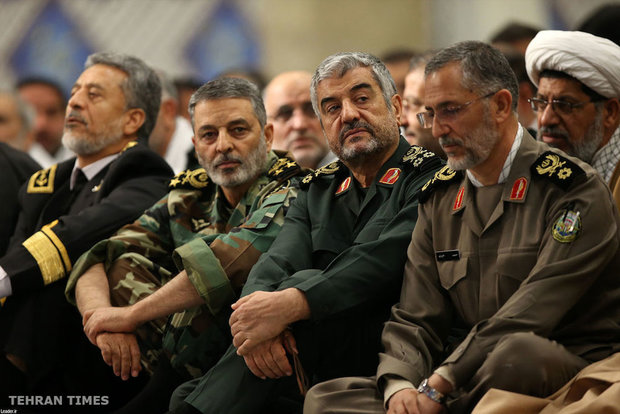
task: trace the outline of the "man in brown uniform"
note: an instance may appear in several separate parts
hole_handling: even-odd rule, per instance
[[[591,167],[533,139],[516,120],[517,82],[502,54],[484,43],[470,41],[457,44],[439,52],[426,66],[426,110],[419,118],[431,129],[448,156],[448,166],[437,173],[424,189],[418,219],[409,248],[401,298],[383,332],[383,347],[376,379],[348,378],[321,384],[308,393],[305,413],[332,412],[440,413],[448,406],[451,412],[468,412],[485,391],[492,387],[534,395],[547,395],[558,389],[583,367],[620,349],[620,281],[617,276],[619,266],[620,218],[605,183]]]

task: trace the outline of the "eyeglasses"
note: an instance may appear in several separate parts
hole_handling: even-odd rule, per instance
[[[597,102],[593,100],[582,102],[573,103],[568,101],[562,100],[553,100],[549,101],[537,98],[531,98],[527,100],[530,104],[533,111],[536,112],[540,111],[543,112],[546,108],[549,103],[553,111],[560,115],[570,115],[575,108],[581,107],[591,102]]]
[[[496,94],[497,90],[484,96],[480,97],[474,99],[459,105],[449,104],[435,111],[427,111],[419,113],[416,116],[422,128],[427,129],[431,128],[433,123],[433,119],[437,118],[439,122],[450,122],[454,120],[460,112],[468,106],[477,101],[488,98]]]

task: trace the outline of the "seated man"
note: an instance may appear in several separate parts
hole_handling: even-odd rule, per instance
[[[225,413],[229,414],[261,412],[281,396],[300,398],[289,393],[294,365],[301,391],[305,392],[306,382],[346,375],[371,373],[377,361],[380,331],[392,304],[397,300],[405,258],[405,249],[416,221],[419,189],[441,165],[441,160],[432,153],[416,146],[410,146],[399,134],[401,99],[384,64],[375,57],[364,53],[344,53],[328,57],[318,68],[313,78],[311,90],[312,102],[332,151],[341,159],[324,167],[305,178],[299,196],[289,210],[282,230],[267,253],[254,266],[242,291],[242,298],[234,304],[230,322],[233,344],[219,362],[203,377],[184,384],[175,391],[171,404],[172,412]]]
[[[530,100],[533,109],[538,113],[539,139],[572,155],[590,164],[610,186],[616,199],[616,204],[620,206],[620,47],[611,41],[581,32],[559,31],[541,31],[532,41],[526,52],[526,63],[529,76],[539,88],[535,98]]]
[[[74,85],[67,109],[63,142],[77,157],[37,172],[21,187],[19,198],[21,211],[8,252],[0,260],[0,297],[9,296],[0,312],[0,394],[15,394],[31,393],[84,394],[107,391],[102,384],[108,380],[106,364],[92,365],[100,359],[81,331],[81,317],[64,297],[65,281],[76,259],[101,239],[108,237],[125,224],[132,221],[164,194],[172,172],[163,159],[136,141],[148,137],[155,122],[159,105],[160,88],[156,73],[139,59],[129,56],[105,53],[89,55],[84,70]]]
[[[420,117],[426,127],[431,129],[448,156],[448,165],[424,187],[420,215],[409,246],[401,297],[383,331],[384,351],[375,378],[345,378],[323,383],[311,390],[306,401],[305,413],[437,413],[445,411],[446,402],[451,413],[469,413],[481,396],[492,387],[541,396],[552,394],[587,364],[602,359],[620,348],[620,279],[617,274],[620,264],[620,217],[606,185],[590,166],[532,138],[517,121],[517,80],[500,51],[480,42],[468,41],[443,49],[430,60],[425,70],[425,111]]]
[[[91,342],[100,346],[104,357],[117,374],[126,379],[140,371],[140,359],[134,332],[139,336],[144,366],[151,372],[161,353],[163,332],[166,327],[166,351],[175,371],[164,357],[147,389],[130,404],[144,412],[163,412],[167,407],[170,394],[184,379],[201,375],[217,361],[231,341],[227,323],[231,303],[237,298],[250,270],[260,255],[268,249],[281,227],[290,202],[296,197],[303,170],[291,159],[278,156],[270,150],[274,126],[268,123],[259,90],[249,81],[238,78],[221,78],[205,84],[195,92],[190,101],[189,109],[195,133],[193,140],[202,168],[177,175],[170,184],[171,192],[133,223],[124,227],[112,237],[97,244],[77,262],[68,283],[67,292],[71,301],[75,290],[75,299],[85,321],[85,330]],[[125,347],[115,348],[98,340],[106,332],[132,332],[124,337]],[[191,308],[196,308],[174,316],[167,327],[165,316]]]

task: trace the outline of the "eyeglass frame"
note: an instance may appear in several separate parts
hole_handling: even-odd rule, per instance
[[[540,109],[540,112],[544,112],[544,111],[550,103],[551,107],[554,112],[559,115],[568,115],[572,114],[573,110],[576,108],[582,107],[589,103],[595,103],[601,101],[600,99],[596,100],[595,99],[591,99],[588,101],[573,103],[565,100],[555,99],[550,101],[539,98],[528,98],[528,102],[532,110],[538,114],[539,110],[536,106],[535,102],[543,103],[545,104],[544,108]],[[566,105],[570,108],[568,111],[564,110],[557,111],[555,104],[560,106]]]
[[[442,115],[440,114],[439,118],[443,119],[456,116],[464,109],[473,103],[477,101],[491,97],[495,95],[499,91],[495,91],[486,95],[476,98],[462,104],[456,106],[449,109],[446,107],[440,110],[444,114]],[[436,113],[433,113],[432,118],[428,126],[424,126],[426,125],[425,116],[430,118],[430,111],[425,111],[417,114],[416,113],[416,117],[423,129],[428,129],[432,128],[432,124],[434,119],[437,115]]]

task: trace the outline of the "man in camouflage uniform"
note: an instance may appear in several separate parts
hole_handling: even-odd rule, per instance
[[[101,332],[116,332],[126,336],[126,347],[117,351],[102,348],[103,356],[123,378],[137,375],[140,369],[136,337],[134,331],[140,339],[143,365],[149,370],[159,357],[167,316],[182,311],[172,317],[165,336],[166,349],[175,370],[196,376],[216,361],[230,342],[228,326],[229,306],[238,295],[252,266],[261,254],[267,250],[278,233],[291,200],[295,198],[302,169],[292,160],[270,151],[273,127],[266,123],[265,112],[258,88],[243,79],[219,79],[206,84],[195,93],[190,102],[196,152],[204,168],[180,173],[170,183],[171,192],[132,224],[124,227],[114,236],[97,244],[77,262],[68,283],[68,299],[76,301],[85,321],[85,330],[92,343]],[[160,388],[150,395],[164,396],[166,403],[169,394]]]

